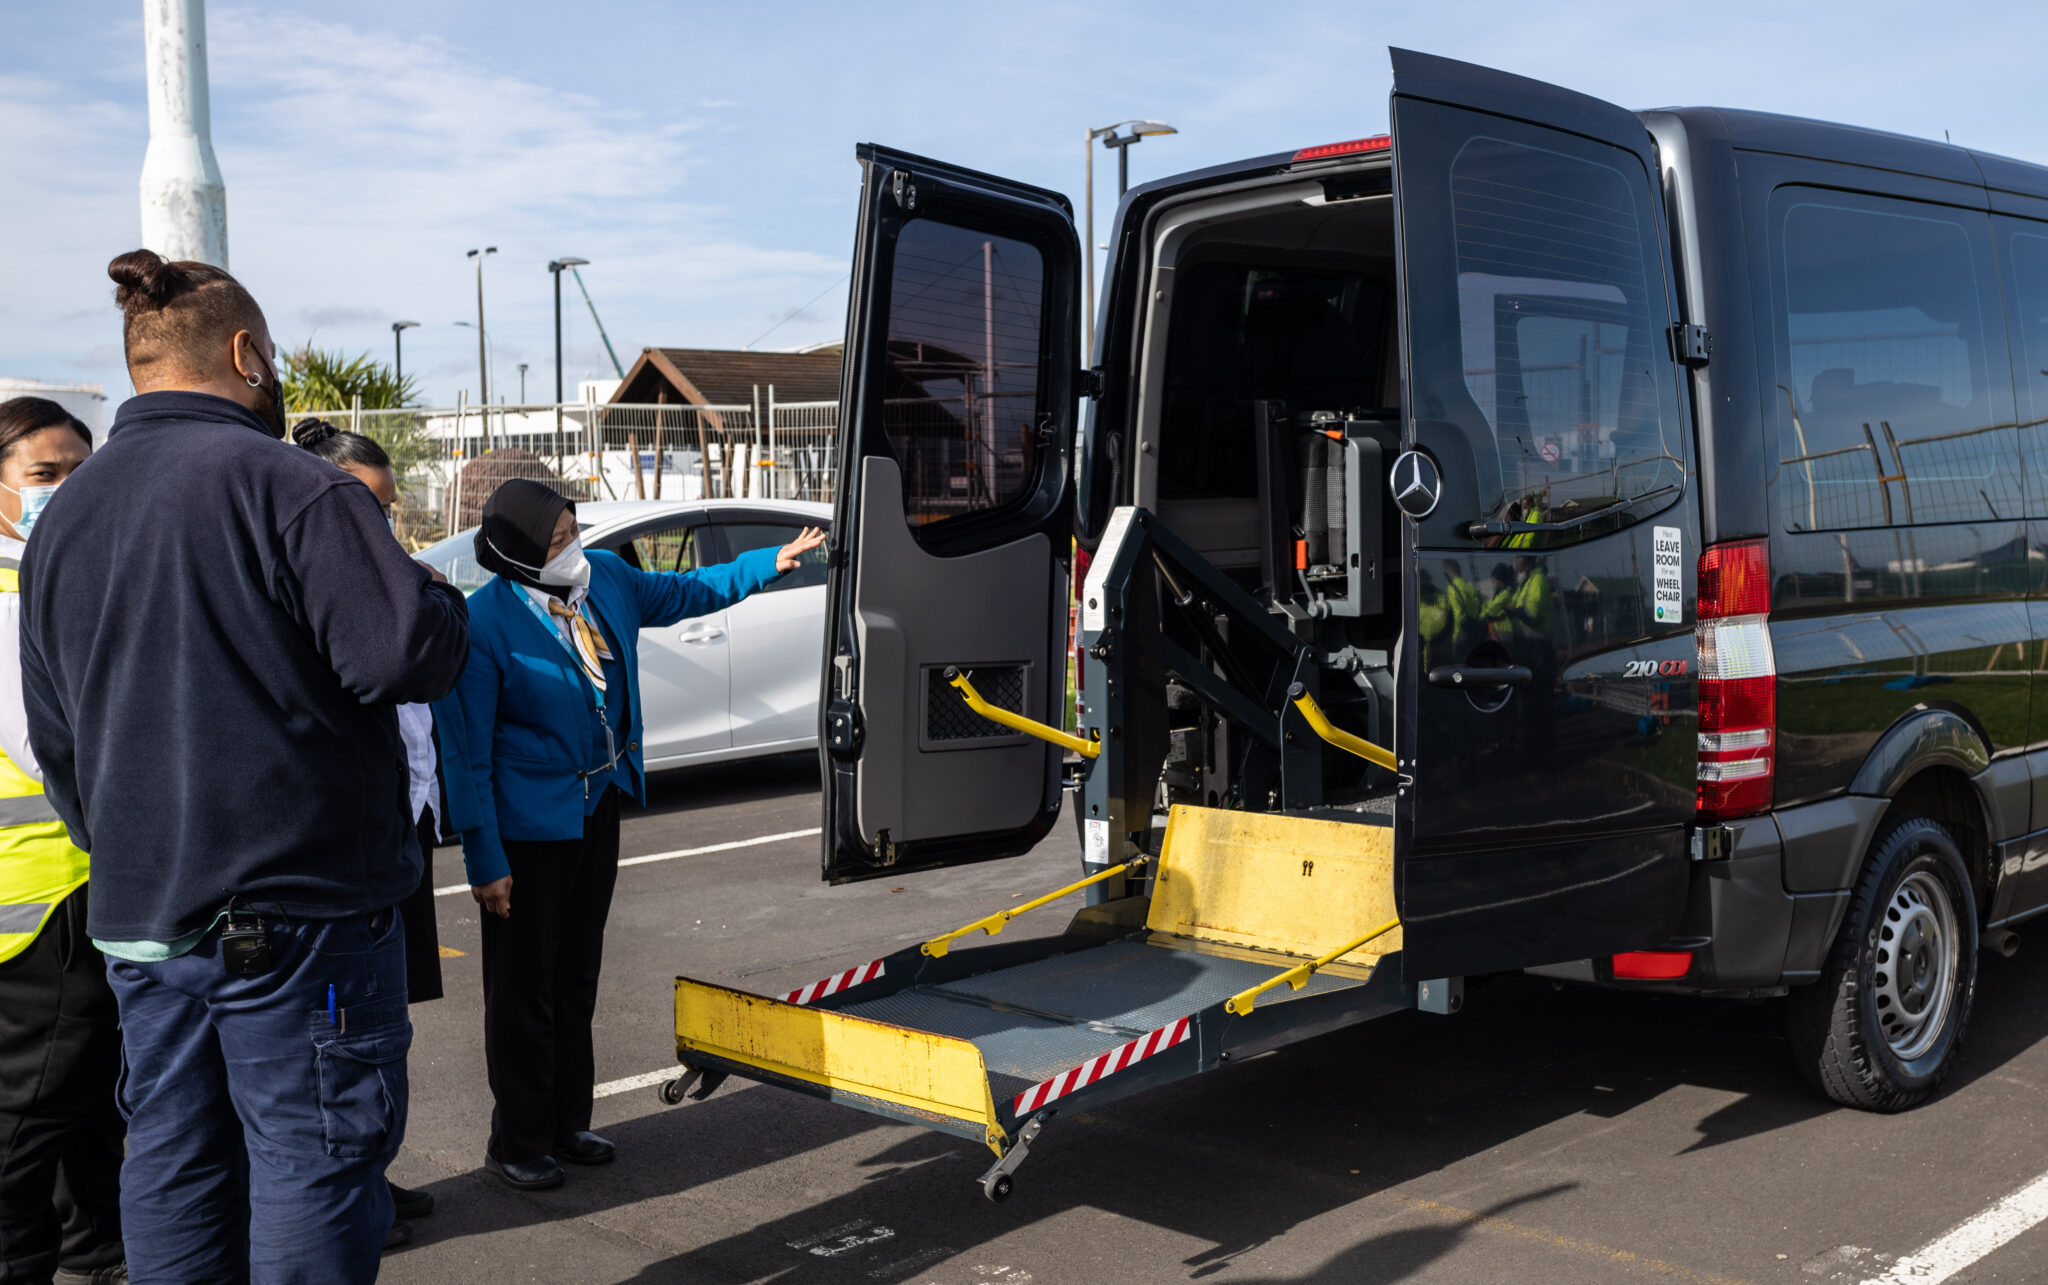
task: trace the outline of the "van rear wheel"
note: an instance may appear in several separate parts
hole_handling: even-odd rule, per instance
[[[1903,817],[1889,824],[1877,838],[1818,982],[1791,993],[1788,1013],[1790,1046],[1802,1072],[1815,1089],[1843,1105],[1883,1112],[1905,1110],[1932,1095],[1958,1056],[1974,993],[1977,941],[1976,908],[1967,869],[1953,835],[1940,823],[1921,817]]]

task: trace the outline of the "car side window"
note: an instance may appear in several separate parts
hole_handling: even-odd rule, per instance
[[[695,570],[704,565],[704,549],[705,527],[699,525],[673,527],[644,532],[634,537],[629,544],[633,556],[627,560],[636,562],[641,569],[652,572],[669,572]]]
[[[1783,525],[1792,532],[2017,519],[2022,512],[2018,436],[2010,421],[2002,321],[1993,281],[1988,220],[1982,213],[1929,204],[1788,186],[1771,198],[1771,247],[1778,376],[1775,392]]]
[[[732,556],[758,548],[779,548],[795,539],[802,530],[801,525],[763,522],[735,522],[721,524]],[[827,565],[826,547],[821,546],[804,554],[797,568],[765,587],[763,592],[787,590],[825,584]]]

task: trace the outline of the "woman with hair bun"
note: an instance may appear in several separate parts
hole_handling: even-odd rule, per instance
[[[30,739],[50,803],[92,865],[88,933],[107,957],[126,1055],[119,1096],[129,1121],[119,1200],[133,1278],[163,1285],[241,1280],[352,1283],[374,1279],[395,1212],[384,1172],[405,1136],[409,1045],[403,921],[396,910],[422,877],[396,706],[439,699],[452,688],[468,652],[466,603],[398,547],[375,496],[326,461],[289,445],[273,340],[255,299],[224,269],[136,249],[109,263],[135,395],[119,407],[104,447],[40,511],[22,561],[21,668]]]
[[[117,1013],[103,958],[87,935],[88,856],[73,844],[42,791],[41,770],[28,742],[19,663],[20,557],[45,503],[92,451],[91,432],[53,400],[22,396],[0,403],[0,1016],[0,1274],[0,1280],[125,1280],[118,1189],[124,1129],[114,1096],[121,1049]]]

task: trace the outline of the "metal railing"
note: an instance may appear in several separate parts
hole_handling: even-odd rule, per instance
[[[378,442],[392,458],[401,493],[394,515],[400,537],[415,549],[473,525],[491,491],[508,478],[525,477],[543,482],[578,500],[742,498],[833,500],[836,482],[838,402],[777,402],[772,385],[757,389],[752,404],[709,406],[671,403],[627,404],[593,401],[480,406],[459,399],[455,407],[376,410],[353,407],[294,414],[291,420],[319,417]]]

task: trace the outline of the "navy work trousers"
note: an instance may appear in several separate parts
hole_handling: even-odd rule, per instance
[[[394,1210],[383,1173],[403,1138],[408,1099],[405,1059],[410,1045],[402,922],[390,911],[323,921],[264,914],[274,960],[269,972],[249,978],[231,976],[223,965],[217,929],[187,955],[161,962],[107,961],[123,1027],[125,1065],[118,1098],[129,1121],[129,1149],[121,1174],[121,1209],[131,1275],[137,1282],[272,1285],[374,1281]]]

